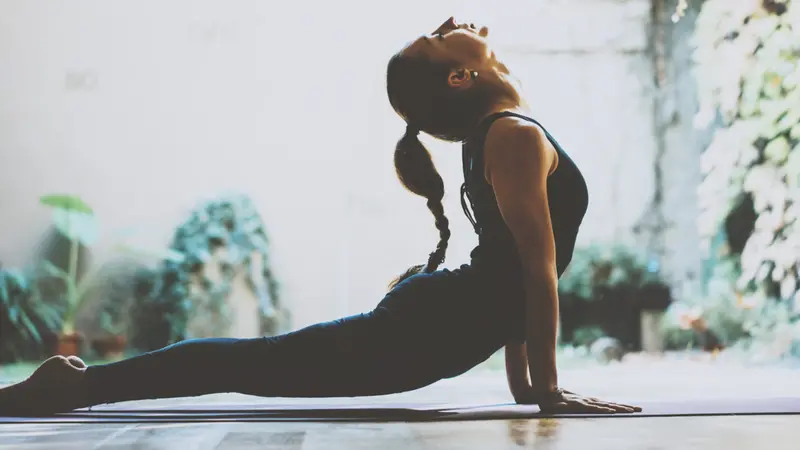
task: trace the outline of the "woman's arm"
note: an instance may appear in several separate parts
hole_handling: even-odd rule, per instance
[[[521,404],[525,404],[532,403],[530,396],[532,392],[529,373],[526,345],[523,343],[508,343],[505,348],[505,365],[507,378],[509,389],[516,403]]]
[[[557,272],[556,267],[555,246],[547,196],[547,178],[557,162],[557,153],[540,128],[531,123],[514,118],[503,118],[495,122],[487,137],[484,149],[487,181],[492,185],[500,211],[516,242],[523,269],[523,278],[526,297],[526,338],[525,355],[529,363],[527,368],[532,392],[545,394],[556,391],[558,387],[556,363],[556,337],[558,318]],[[521,357],[512,362],[512,371],[521,368]],[[512,380],[519,381],[519,374],[509,374]]]
[[[559,413],[636,412],[642,408],[608,402],[559,389],[556,365],[556,347],[558,316],[557,272],[555,246],[547,196],[547,178],[557,165],[557,153],[542,130],[533,124],[514,118],[499,119],[489,132],[484,148],[487,180],[493,187],[500,211],[516,242],[522,266],[526,299],[526,344],[506,346],[508,378],[512,393],[519,403],[538,404],[542,411]],[[525,381],[529,381],[527,394]]]

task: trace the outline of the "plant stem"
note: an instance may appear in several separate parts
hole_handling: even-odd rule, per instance
[[[68,305],[68,309],[65,315],[63,326],[63,330],[64,334],[68,334],[74,332],[74,325],[73,323],[75,311],[74,310],[77,306],[77,267],[79,252],[79,242],[72,228],[72,221],[70,216],[69,227],[71,242],[69,257],[68,268],[67,295]]]
[[[79,250],[78,239],[73,237],[71,241],[68,270],[69,279],[72,281],[73,285],[77,284],[77,266]]]

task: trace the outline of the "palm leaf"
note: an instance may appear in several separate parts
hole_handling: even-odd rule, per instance
[[[92,208],[80,198],[76,196],[56,194],[54,195],[48,195],[40,197],[40,203],[45,206],[61,209],[72,212],[77,212],[91,215],[93,212]]]
[[[91,246],[97,239],[99,232],[99,225],[92,209],[84,201],[77,197],[62,195],[48,195],[40,198],[40,204],[51,208],[53,213],[53,224],[60,233],[71,240],[79,240],[84,246]]]
[[[61,327],[62,317],[58,310],[51,306],[42,306],[39,312],[39,316],[46,328],[52,331],[59,329]]]
[[[30,319],[27,314],[23,312],[20,316],[21,322],[30,336],[37,344],[41,344],[42,340],[41,336],[36,326]]]
[[[52,277],[58,278],[63,280],[68,278],[69,274],[65,271],[60,268],[50,261],[48,260],[43,260],[41,264],[42,269],[44,269],[45,274]]]

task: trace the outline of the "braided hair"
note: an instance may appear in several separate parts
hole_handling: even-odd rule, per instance
[[[397,143],[394,156],[394,162],[397,175],[403,186],[413,193],[427,199],[427,206],[434,216],[435,222],[440,238],[435,250],[430,254],[426,264],[413,266],[390,284],[390,289],[407,278],[418,273],[430,273],[436,270],[444,261],[450,235],[449,222],[445,214],[442,200],[444,196],[444,183],[433,162],[430,154],[418,137],[418,130],[409,125],[404,135]]]
[[[466,70],[456,61],[434,61],[428,58],[407,56],[402,50],[390,59],[387,69],[387,91],[392,108],[408,123],[404,136],[396,143],[394,162],[398,178],[409,191],[427,199],[427,205],[433,215],[440,238],[435,250],[431,254],[425,264],[413,266],[390,284],[390,289],[407,278],[417,273],[429,273],[435,271],[444,261],[450,235],[449,222],[444,212],[442,201],[444,194],[443,180],[434,165],[430,154],[418,137],[420,129],[435,138],[451,142],[459,142],[464,140],[490,107],[495,93],[489,84],[477,83],[467,90],[455,90],[450,88],[447,81],[452,70]],[[471,76],[476,76],[477,72],[469,71]]]

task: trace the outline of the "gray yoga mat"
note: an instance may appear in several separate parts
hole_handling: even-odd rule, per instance
[[[771,398],[767,399],[711,399],[663,402],[632,402],[644,408],[641,413],[608,415],[602,414],[591,414],[565,415],[540,413],[537,407],[511,404],[485,405],[402,404],[366,405],[353,404],[331,405],[240,405],[210,404],[182,405],[178,408],[130,409],[112,405],[48,417],[0,417],[0,424],[88,423],[175,423],[198,422],[405,422],[493,420],[552,418],[626,418],[692,416],[767,415],[800,415],[800,398]]]

